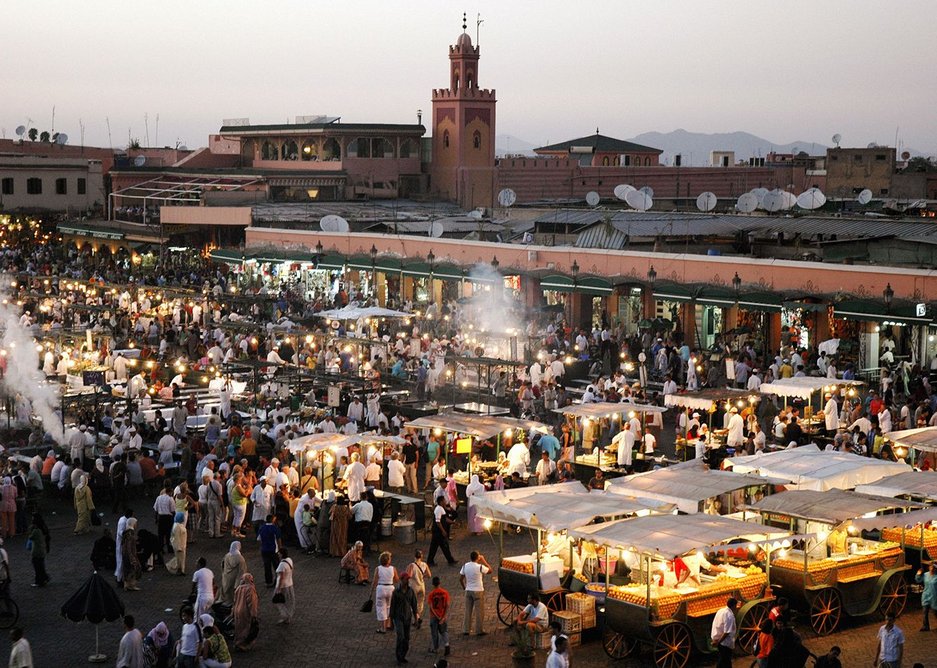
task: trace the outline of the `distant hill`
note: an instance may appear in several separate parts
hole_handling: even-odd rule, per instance
[[[779,144],[746,132],[718,133],[711,134],[690,132],[682,129],[678,129],[668,133],[648,132],[632,137],[631,141],[664,150],[661,160],[664,164],[673,164],[673,155],[682,154],[682,164],[688,166],[705,166],[709,164],[711,151],[734,151],[736,160],[747,160],[751,157],[764,157],[771,151],[782,153],[795,153],[805,151],[811,155],[820,155],[825,153],[827,146],[819,143],[800,141],[784,144]]]
[[[533,149],[540,145],[538,144],[533,144],[511,135],[496,135],[496,156],[502,156],[511,154],[534,155]]]

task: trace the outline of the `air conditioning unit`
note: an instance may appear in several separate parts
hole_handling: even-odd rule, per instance
[[[538,260],[538,251],[534,250],[528,250],[527,254],[529,263],[530,262],[534,262]]]

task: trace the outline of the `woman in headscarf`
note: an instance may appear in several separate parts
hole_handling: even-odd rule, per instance
[[[137,586],[142,569],[137,552],[137,519],[132,517],[126,520],[126,528],[123,533],[121,544],[122,556],[124,589],[128,591],[139,591],[139,587]]]
[[[0,490],[0,517],[2,517],[2,534],[4,538],[12,537],[15,533],[15,524],[16,506],[17,488],[12,482],[11,476],[4,476]]]
[[[147,660],[147,665],[156,668],[168,668],[172,655],[174,645],[170,631],[164,622],[159,622],[147,635],[144,639],[143,644],[144,655]]]
[[[259,602],[252,574],[245,572],[241,577],[239,584],[235,590],[233,611],[234,623],[234,640],[235,648],[241,651],[247,651],[251,649],[256,639],[259,629]]]
[[[89,532],[91,527],[91,514],[95,509],[91,491],[88,485],[88,474],[82,474],[74,491],[74,505],[78,516],[74,531],[75,535]]]
[[[470,500],[474,496],[484,495],[485,487],[479,480],[478,475],[472,475],[470,483],[466,488],[467,518],[468,530],[475,535],[481,534],[483,530],[483,521],[478,517],[476,509]]]
[[[322,554],[328,554],[329,552],[331,537],[331,510],[335,503],[335,495],[334,491],[330,490],[327,495],[325,500],[320,506],[318,519],[317,534],[318,551]]]
[[[181,512],[176,512],[174,518],[174,523],[171,532],[170,539],[170,543],[174,551],[174,556],[165,564],[170,573],[178,575],[186,575],[186,562],[187,530],[185,520],[185,513]]]
[[[346,497],[340,497],[332,508],[330,515],[331,525],[329,549],[330,556],[339,557],[344,556],[347,548],[348,525],[351,514]]]
[[[90,473],[90,480],[89,485],[92,490],[98,494],[99,500],[102,498],[101,493],[106,491],[110,485],[110,478],[104,466],[102,458],[95,459],[95,466]]]
[[[228,606],[232,606],[234,602],[234,591],[242,576],[247,570],[246,562],[241,552],[241,545],[240,541],[232,541],[230,545],[229,551],[222,560],[221,586],[218,597],[218,601]]]
[[[346,569],[355,574],[355,583],[361,585],[365,585],[369,583],[369,567],[363,556],[363,548],[364,546],[362,541],[357,541],[341,560],[341,569]]]

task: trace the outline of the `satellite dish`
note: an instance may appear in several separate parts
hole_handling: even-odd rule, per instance
[[[56,138],[56,139],[55,143],[59,145],[64,145],[67,143],[68,139],[68,135],[64,133],[59,133]]]
[[[752,213],[758,206],[758,200],[756,195],[750,192],[740,195],[735,206],[737,210],[743,213]]]
[[[627,193],[636,190],[633,186],[626,184],[620,184],[615,187],[613,192],[616,198],[625,202]]]
[[[781,194],[783,201],[782,210],[790,210],[795,206],[797,198],[791,192],[787,191],[782,191]]]
[[[585,200],[588,205],[594,207],[598,205],[601,199],[599,194],[595,191],[591,191],[586,194]]]
[[[506,208],[510,207],[515,203],[517,198],[515,191],[509,188],[505,188],[500,191],[498,195],[498,201],[501,206]]]
[[[145,165],[146,161],[146,157],[142,155],[140,155],[135,157],[133,162],[134,166],[139,167],[141,167]]]
[[[832,136],[832,141],[838,149],[842,138],[840,134],[838,133],[837,133]]]
[[[762,208],[769,212],[775,212],[779,211],[784,207],[785,199],[782,192],[778,190],[774,190],[765,194],[762,200]]]
[[[180,146],[179,145],[179,150],[184,150],[182,151],[188,150],[186,145],[184,144]]]
[[[465,217],[480,221],[483,217],[483,211],[476,209],[467,213]]]
[[[320,219],[320,228],[322,231],[337,232],[347,232],[349,228],[347,221],[343,218],[334,214],[329,214]]]
[[[443,223],[438,221],[434,221],[431,225],[428,231],[428,235],[433,238],[437,238],[442,237],[445,230]]]
[[[763,199],[768,192],[767,188],[759,187],[749,191],[755,195],[758,201],[758,207],[761,208],[763,207]]]
[[[652,187],[646,185],[638,189],[642,192],[646,193],[649,197],[653,198],[654,194],[654,191]]]
[[[634,190],[626,194],[626,203],[632,208],[638,211],[644,211],[648,210],[652,207],[653,203],[652,197],[642,190]]]
[[[875,142],[871,142],[867,145],[867,149],[874,149],[878,147],[877,143]]]
[[[16,126],[15,133],[17,136],[22,137],[26,132],[26,128],[24,125]]]
[[[706,191],[699,195],[696,200],[696,204],[699,211],[704,212],[712,211],[715,207],[718,200],[716,195],[710,191]]]
[[[857,202],[862,205],[866,205],[872,200],[873,194],[870,189],[864,189],[857,195]]]
[[[901,155],[901,159],[906,161],[910,159],[911,155],[909,151],[903,151]]]
[[[822,207],[826,202],[826,197],[818,188],[810,188],[799,195],[796,200],[796,204],[803,209],[812,210]]]

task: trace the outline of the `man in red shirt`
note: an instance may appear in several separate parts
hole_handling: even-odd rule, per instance
[[[450,595],[440,584],[440,579],[437,575],[432,578],[433,590],[426,597],[430,612],[431,645],[428,651],[434,654],[438,653],[440,645],[444,645],[444,655],[448,656],[450,652],[449,640],[447,626],[451,600]]]

